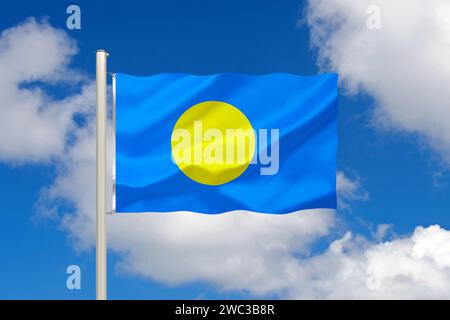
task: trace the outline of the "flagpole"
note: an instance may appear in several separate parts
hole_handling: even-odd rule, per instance
[[[96,300],[107,300],[107,245],[106,222],[106,134],[107,112],[107,59],[108,53],[103,50],[98,50],[96,53],[96,144]]]

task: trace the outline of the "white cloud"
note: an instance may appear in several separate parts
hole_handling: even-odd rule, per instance
[[[419,298],[432,299],[448,299],[450,295],[450,232],[436,225],[426,228],[418,227],[411,236],[394,240],[389,242],[374,243],[354,236],[349,232],[342,238],[333,242],[325,253],[306,259],[302,259],[298,261],[293,284],[289,296],[293,298],[322,298],[331,299],[338,298],[361,299],[415,299]]]
[[[347,210],[351,208],[351,203],[357,201],[365,201],[369,200],[369,194],[361,185],[360,179],[358,177],[351,179],[342,171],[338,171],[336,177],[336,185],[338,193],[338,206],[340,209]]]
[[[314,211],[280,216],[245,213],[232,213],[215,216],[183,213],[167,214],[134,214],[109,216],[108,221],[109,248],[118,252],[121,258],[117,271],[155,280],[174,285],[198,281],[207,282],[221,291],[235,290],[243,291],[255,296],[275,295],[286,298],[317,298],[322,299],[345,298],[450,298],[450,232],[437,226],[425,228],[419,227],[409,236],[388,241],[383,240],[390,226],[380,225],[374,235],[374,240],[368,240],[348,232],[342,237],[332,242],[324,252],[311,252],[311,248],[320,238],[335,238],[337,219],[331,211]],[[76,248],[80,250],[88,250],[94,246],[95,210],[95,185],[92,180],[95,170],[93,127],[89,127],[84,133],[68,155],[65,169],[44,196],[50,205],[59,199],[66,199],[75,206],[75,213],[68,212],[62,215],[62,225],[69,233]],[[343,190],[351,195],[360,193],[357,184],[340,173]]]
[[[446,0],[395,0],[309,0],[309,7],[307,11],[307,19],[311,32],[312,45],[319,50],[318,64],[321,68],[338,72],[341,80],[350,93],[365,91],[375,99],[374,122],[379,127],[403,130],[420,134],[427,138],[428,142],[450,161],[450,127],[447,122],[450,117],[450,54],[450,3]],[[365,10],[371,5],[377,5],[381,10],[381,30],[369,30],[365,24],[369,16]]]
[[[256,296],[275,295],[291,298],[387,298],[450,297],[450,232],[435,226],[417,229],[411,236],[387,242],[381,242],[387,227],[381,226],[377,235],[378,241],[369,241],[348,232],[341,238],[335,241],[323,252],[311,251],[317,239],[335,237],[336,218],[332,211],[311,211],[281,216],[246,213],[233,213],[215,216],[182,213],[174,214],[120,215],[108,217],[109,247],[120,254],[119,271],[133,274],[172,284],[200,281],[208,282],[220,290],[242,290]],[[38,80],[45,83],[60,81],[60,72],[74,72],[67,67],[75,45],[61,32],[46,24],[30,20],[26,23],[1,34],[0,62],[9,56],[11,65],[4,66],[19,73],[10,80],[2,80],[0,91],[11,103],[1,103],[2,116],[16,125],[8,130],[9,144],[17,140],[17,146],[0,146],[0,158],[9,161],[45,161],[51,158],[58,159],[58,175],[54,182],[43,191],[38,206],[41,213],[53,215],[60,218],[63,229],[67,231],[77,250],[90,250],[95,242],[95,154],[94,123],[91,116],[84,128],[77,128],[71,119],[75,112],[93,110],[93,87],[62,100],[53,99],[40,91],[21,88],[20,82]],[[364,200],[360,184],[339,173],[338,181],[342,200]],[[23,59],[15,59],[10,55],[22,47],[37,52],[34,63],[28,62],[23,66],[18,66]],[[76,138],[71,145],[65,143],[67,136],[73,134]],[[65,212],[61,203],[66,201],[71,205]],[[36,135],[22,133],[24,127]],[[38,45],[32,45],[39,36]]]
[[[119,266],[121,271],[146,277],[172,284],[178,284],[195,281],[207,281],[224,290],[250,290],[255,294],[271,293],[280,289],[280,278],[273,275],[276,273],[288,275],[289,269],[284,268],[291,263],[291,255],[308,254],[311,244],[320,237],[326,235],[333,224],[333,210],[313,210],[308,212],[286,215],[268,215],[243,212],[228,213],[221,215],[207,215],[187,213],[161,214],[118,214],[108,217],[108,235],[110,248],[121,254],[122,260]],[[63,169],[54,183],[42,194],[40,212],[54,212],[61,198],[68,201],[75,207],[75,212],[60,212],[63,229],[68,231],[75,247],[79,250],[91,249],[95,242],[95,184],[93,180],[95,173],[95,143],[93,126],[80,137],[78,143],[71,149]]]
[[[10,163],[37,161],[47,161],[63,153],[69,134],[76,128],[72,118],[77,113],[86,113],[88,107],[92,107],[95,97],[92,85],[86,84],[80,88],[81,93],[72,95],[60,100],[54,98],[46,94],[45,85],[57,85],[66,84],[70,81],[80,81],[81,75],[67,67],[72,57],[77,51],[74,41],[69,38],[65,32],[55,29],[45,22],[38,23],[35,19],[30,19],[16,27],[3,31],[0,36],[0,69],[2,73],[0,80],[0,161],[6,161]]]
[[[308,212],[281,216],[246,213],[241,212],[215,216],[183,213],[167,214],[134,214],[109,216],[108,221],[108,231],[109,247],[121,255],[118,271],[136,275],[174,285],[198,281],[208,282],[221,291],[240,290],[256,296],[276,295],[287,298],[318,298],[322,299],[343,298],[450,298],[450,232],[437,226],[426,228],[418,227],[411,236],[383,242],[387,227],[381,224],[374,240],[368,240],[347,232],[343,237],[332,242],[323,253],[310,252],[312,245],[322,237],[335,237],[336,218],[332,212]],[[49,191],[53,200],[63,198],[72,202],[76,208],[76,212],[63,214],[63,226],[69,233],[76,247],[82,251],[94,246],[95,208],[94,204],[95,186],[92,180],[94,173],[94,140],[92,135],[87,135],[72,149],[65,173],[59,176]]]

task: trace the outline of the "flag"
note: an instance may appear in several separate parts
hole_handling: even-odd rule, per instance
[[[304,209],[323,208],[336,208],[336,156],[337,140],[336,125],[338,109],[337,74],[327,74],[307,77],[280,73],[263,75],[221,74],[205,76],[169,73],[142,77],[120,74],[116,74],[116,211],[120,213],[188,211],[213,214],[237,210],[246,210],[263,213],[282,214]]]

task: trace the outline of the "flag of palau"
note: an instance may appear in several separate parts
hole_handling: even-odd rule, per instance
[[[214,214],[238,210],[244,210],[262,213],[283,214],[305,209],[336,208],[336,167],[338,95],[336,73],[305,77],[291,74],[278,73],[263,75],[249,75],[228,73],[204,76],[168,73],[144,77],[116,74],[116,152],[115,156],[116,176],[116,211],[120,213],[189,211],[210,214]]]

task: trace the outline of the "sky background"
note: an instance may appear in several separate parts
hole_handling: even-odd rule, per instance
[[[108,70],[137,75],[147,75],[163,72],[181,72],[199,74],[234,72],[257,74],[283,72],[305,75],[314,75],[322,72],[316,64],[320,51],[310,41],[311,30],[306,18],[306,1],[295,0],[198,1],[78,1],[81,11],[81,30],[67,30],[66,25],[66,8],[72,2],[58,1],[23,2],[6,0],[1,3],[0,31],[20,24],[30,17],[49,22],[52,27],[63,30],[76,42],[79,50],[70,63],[70,68],[79,71],[92,81],[95,75],[95,50],[102,48],[109,51]],[[369,89],[351,93],[343,83],[340,96],[338,167],[358,190],[352,190],[345,204],[337,212],[338,222],[336,227],[310,247],[310,255],[323,252],[331,242],[344,235],[347,230],[375,242],[377,226],[384,224],[392,225],[385,241],[411,235],[416,227],[437,224],[444,229],[450,229],[450,192],[448,166],[441,148],[436,148],[420,130],[409,130],[404,127],[381,129],[373,122],[374,109],[382,103]],[[0,226],[0,299],[91,299],[95,297],[95,250],[77,250],[73,234],[68,233],[58,218],[45,218],[37,212],[37,202],[43,189],[51,185],[61,170],[54,161],[36,162],[1,160],[0,165],[0,188],[2,219]],[[173,284],[117,268],[122,254],[112,249],[108,257],[108,294],[111,299],[142,299],[251,298],[255,296],[253,290],[225,290],[212,281],[202,279]],[[71,264],[80,265],[82,272],[82,290],[68,290],[66,286],[66,267]],[[79,87],[44,84],[45,91],[56,100],[79,91]],[[263,297],[279,297],[278,292],[268,292]],[[339,65],[335,64],[333,71],[339,71]],[[25,126],[23,134],[31,134]]]

